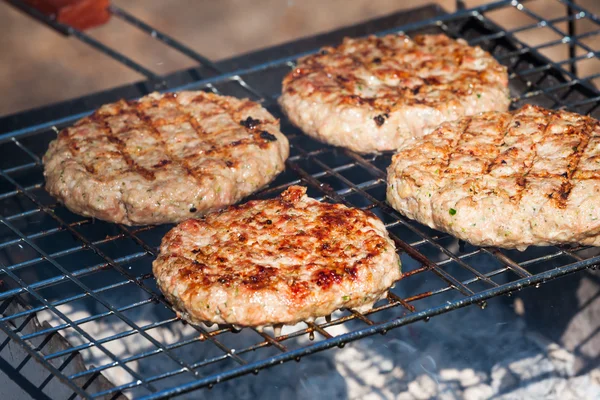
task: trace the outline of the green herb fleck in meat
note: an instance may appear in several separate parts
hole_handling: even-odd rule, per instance
[[[452,217],[453,216],[457,213],[456,209],[452,208],[449,209],[449,213]]]

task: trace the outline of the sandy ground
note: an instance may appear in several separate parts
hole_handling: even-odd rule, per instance
[[[167,2],[159,0],[114,0],[116,4],[210,58],[216,60],[366,20],[404,9],[417,7],[431,2],[414,0],[326,0],[258,0],[254,1],[236,0],[174,0]],[[0,116],[76,97],[142,79],[140,75],[74,38],[63,36],[9,6],[4,2],[0,2],[0,45],[2,61],[0,69]],[[88,32],[93,37],[123,53],[157,74],[162,74],[194,66],[194,61],[161,44],[117,18],[113,18],[109,23]],[[488,15],[509,29],[538,22],[512,7],[507,10],[493,12]],[[548,18],[562,17],[566,8],[557,0],[533,0],[525,4],[529,9]],[[518,37],[532,44],[545,43],[563,37],[547,28],[519,32]],[[596,58],[580,62],[580,77],[600,72],[600,60]],[[567,45],[561,44],[542,51],[555,60],[564,60],[567,56]],[[600,15],[600,0],[579,0],[577,3]],[[588,19],[578,22],[578,33],[600,28]],[[600,50],[600,35],[585,39],[584,43],[596,50]],[[451,12],[455,9],[455,0],[437,0],[438,4]],[[486,1],[466,1],[467,6],[475,6]],[[557,25],[566,32],[566,23]],[[585,54],[581,48],[578,54]]]

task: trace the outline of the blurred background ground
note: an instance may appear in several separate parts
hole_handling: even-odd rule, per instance
[[[451,12],[455,10],[455,0],[420,1],[416,0],[257,0],[253,1],[237,0],[113,0],[115,4],[208,57],[217,60],[367,20],[405,9],[436,3]],[[0,93],[0,116],[76,97],[139,80],[143,77],[97,51],[73,38],[65,37],[25,15],[2,1],[0,7]],[[88,31],[93,37],[125,54],[156,73],[163,74],[194,66],[195,62],[157,42],[118,19],[114,18],[105,25]],[[490,13],[489,16],[508,29],[538,22],[513,8]],[[565,6],[556,0],[534,0],[526,3],[528,8],[549,18],[565,16]],[[545,43],[562,37],[548,28],[520,32],[517,36],[531,44]],[[600,72],[600,61],[596,58],[579,62],[579,72],[582,77]],[[564,60],[567,56],[567,46],[563,44],[542,50],[544,54],[555,60]],[[596,14],[600,14],[600,0],[580,0],[576,2]],[[600,50],[600,36],[591,36],[583,41],[595,51]],[[597,28],[590,20],[578,22],[578,34]],[[479,0],[466,0],[466,4],[469,8],[486,2]],[[557,26],[567,33],[566,22]]]

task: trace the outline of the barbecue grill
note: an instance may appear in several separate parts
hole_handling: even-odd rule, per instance
[[[69,389],[72,398],[115,398],[132,393],[147,399],[158,399],[193,391],[266,369],[322,351],[472,305],[484,308],[490,299],[600,265],[600,250],[576,246],[550,246],[520,251],[475,247],[402,217],[385,202],[385,177],[392,153],[361,155],[313,141],[288,123],[276,104],[282,78],[295,66],[295,59],[341,41],[341,37],[393,33],[444,33],[482,47],[508,67],[513,109],[529,103],[600,117],[600,93],[593,83],[600,73],[579,77],[578,63],[598,57],[599,51],[587,40],[600,34],[600,19],[571,1],[559,0],[565,6],[565,15],[549,18],[532,10],[527,2],[499,1],[466,10],[462,1],[457,2],[457,11],[450,14],[436,6],[427,6],[220,62],[213,62],[122,9],[111,5],[112,18],[119,18],[200,63],[198,67],[162,77],[82,32],[57,22],[16,0],[9,1],[14,5],[61,32],[86,43],[146,77],[142,82],[0,119],[0,328],[4,334],[0,349],[20,347],[48,371],[43,379],[24,378],[22,384],[34,397],[52,398],[49,388],[58,380]],[[404,275],[387,297],[366,313],[343,309],[326,318],[287,328],[278,336],[271,330],[242,329],[242,334],[255,339],[252,345],[237,346],[238,331],[231,327],[184,326],[157,289],[150,269],[161,238],[171,226],[124,227],[71,214],[44,191],[41,158],[56,133],[102,104],[124,98],[135,98],[154,90],[182,90],[186,89],[205,90],[259,101],[282,121],[282,130],[290,139],[291,153],[284,173],[253,198],[272,198],[294,183],[308,186],[308,195],[324,201],[337,202],[373,211],[384,222],[402,257]],[[527,15],[532,22],[506,31],[490,18],[501,9]],[[133,335],[146,344],[143,351],[115,352],[109,346]],[[523,42],[518,34],[536,29],[545,29],[553,38],[535,46]],[[122,328],[117,334],[103,335],[88,332],[89,323],[115,323]],[[106,361],[100,365],[82,366],[80,352],[92,349],[102,353]],[[143,362],[161,363],[164,368],[160,374],[143,375],[131,365]],[[124,375],[126,383],[115,387],[102,374],[114,368]],[[155,336],[157,328],[194,331],[192,336]],[[65,307],[77,305],[93,311],[83,319],[67,314]],[[561,60],[549,60],[544,51],[557,45],[565,50]],[[39,323],[37,317],[46,313],[59,323]],[[141,309],[154,317],[143,321],[132,315]],[[593,29],[578,33],[578,24],[585,20]],[[331,333],[342,325],[346,333]]]

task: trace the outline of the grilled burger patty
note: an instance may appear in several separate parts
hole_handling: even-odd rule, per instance
[[[430,134],[424,137],[418,147],[404,146],[399,149],[388,170],[387,198],[391,205],[404,215],[436,229],[442,230],[476,245],[523,249],[530,245],[543,245],[573,243],[600,246],[600,123],[595,119],[564,111],[554,111],[528,105],[514,112],[490,112],[443,124]]]
[[[47,191],[61,201],[74,212],[108,221],[130,225],[178,222],[234,203],[270,182],[282,170],[289,153],[288,139],[279,131],[279,122],[264,109],[254,102],[202,92],[190,92],[164,94],[154,93],[135,101],[121,101],[103,106],[90,116],[63,130],[51,144],[43,160]]]
[[[224,211],[208,214],[204,218],[185,221],[170,231],[163,239],[158,257],[153,264],[153,271],[162,292],[184,319],[193,323],[204,322],[225,323],[243,326],[259,326],[295,323],[328,315],[339,308],[370,309],[375,301],[385,296],[389,288],[400,276],[400,260],[382,222],[371,213],[337,204],[323,203],[305,196],[306,188],[292,186],[276,199],[251,201],[245,204],[231,207]]]
[[[430,132],[442,122],[485,111],[507,111],[509,103],[507,71],[490,54],[477,47],[470,47],[463,39],[453,40],[444,35],[419,35],[412,39],[403,35],[390,35],[379,38],[373,36],[360,39],[346,39],[336,48],[326,47],[319,53],[301,59],[294,70],[285,76],[280,104],[290,120],[307,134],[321,141],[361,152],[394,150],[408,140]]]

